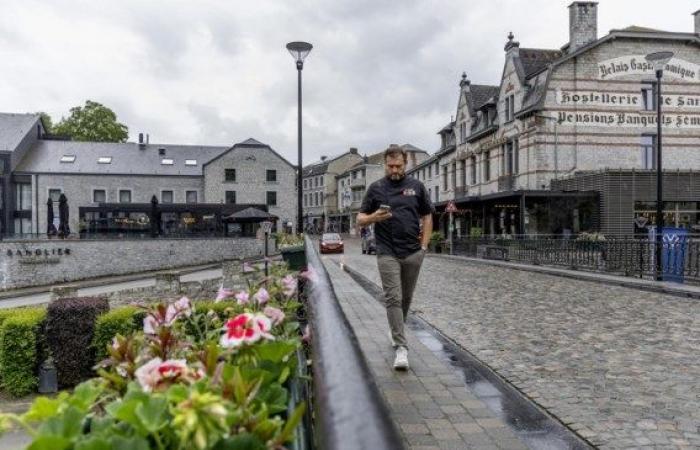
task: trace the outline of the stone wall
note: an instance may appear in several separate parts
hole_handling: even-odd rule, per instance
[[[217,262],[234,258],[243,259],[263,255],[263,242],[255,239],[243,238],[218,238],[196,239],[128,240],[99,240],[95,241],[69,240],[0,241],[0,291],[29,286],[46,285],[104,276],[129,274],[152,270],[158,270]]]

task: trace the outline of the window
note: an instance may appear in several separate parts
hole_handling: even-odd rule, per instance
[[[320,186],[323,186],[324,184],[324,179],[322,175],[320,178]]]
[[[355,171],[352,171],[352,178],[353,180],[357,178],[357,173],[359,172]]]
[[[510,141],[503,145],[503,153],[504,157],[503,164],[503,175],[511,175],[516,173],[515,167],[514,154],[514,141]]]
[[[439,190],[437,186],[436,185],[434,192],[434,194],[435,200],[433,201],[438,202],[439,200]]]
[[[106,201],[106,191],[102,189],[95,189],[97,190],[93,190],[93,203],[105,203]]]
[[[165,191],[161,191],[161,203],[173,203],[173,191],[171,190],[163,190]]]
[[[461,178],[460,182],[463,187],[467,186],[466,171],[466,160],[462,160],[461,163]]]
[[[320,198],[320,206],[323,206],[324,204],[324,197],[323,193],[321,193]]]
[[[60,158],[60,162],[63,163],[74,163],[76,156],[74,155],[64,155]]]
[[[225,203],[228,204],[235,204],[236,202],[236,191],[225,191]]]
[[[435,174],[436,176],[439,175],[439,164],[437,161],[435,164]]]
[[[431,165],[429,166],[428,167],[428,178],[432,178],[432,165]]]
[[[461,124],[460,122],[460,143],[465,143],[466,141],[467,134],[466,131],[466,122],[462,122]]]
[[[99,165],[100,164],[111,164],[112,160],[112,157],[99,157],[97,161]]]
[[[520,140],[516,139],[513,142],[513,173],[518,175],[519,171],[519,141]]]
[[[307,179],[304,179],[303,182],[303,189],[307,189]]]
[[[54,202],[59,202],[60,197],[62,192],[61,189],[49,189],[48,194],[50,199]]]
[[[477,184],[477,167],[476,156],[471,156],[470,159],[470,176],[471,184]]]
[[[505,121],[508,122],[514,119],[514,94],[511,94],[505,98]]]
[[[318,187],[319,183],[317,176],[315,179],[314,177],[315,187]]]
[[[198,198],[197,191],[192,191],[188,190],[187,192],[186,190],[186,203],[192,204],[193,203],[197,203]]]
[[[277,171],[275,170],[269,170],[269,168],[266,172],[266,181],[269,182],[276,182],[277,180]]]
[[[656,169],[656,135],[641,135],[641,149],[642,169]]]
[[[483,152],[484,177],[484,181],[489,181],[490,179],[490,151]]]
[[[314,195],[314,201],[313,206],[317,206],[319,205],[318,192],[315,192]]]
[[[161,165],[172,165],[174,164],[174,160],[171,158],[163,158],[161,161]]]
[[[452,189],[455,189],[456,188],[457,178],[457,164],[458,163],[454,162],[452,164],[451,170],[452,168],[451,181],[451,185]]]
[[[267,194],[266,202],[267,206],[276,206],[277,204],[277,196],[275,191],[268,191]]]
[[[443,185],[442,190],[445,191],[448,189],[448,184],[447,186],[448,181],[447,174],[447,166],[443,166],[443,170],[442,185]]]
[[[236,180],[236,169],[225,169],[225,181],[231,182],[235,182]]]
[[[186,159],[185,161],[185,165],[188,166],[196,166],[197,164],[197,160],[195,159]]]
[[[131,190],[119,190],[119,202],[122,203],[131,203],[132,198],[131,193],[132,195]]]
[[[644,110],[651,111],[655,110],[656,108],[655,90],[653,86],[648,86],[641,89],[643,108]]]
[[[31,184],[27,183],[15,184],[15,189],[16,195],[15,199],[16,209],[19,211],[32,211],[32,188]]]

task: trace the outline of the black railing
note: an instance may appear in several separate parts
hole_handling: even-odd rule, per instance
[[[391,418],[370,370],[363,356],[356,336],[342,310],[325,269],[310,238],[306,237],[306,254],[311,279],[307,285],[307,307],[312,333],[312,350],[315,416],[316,420],[315,432],[320,448],[329,450],[382,449],[403,449],[402,440]]]
[[[255,238],[255,234],[250,234],[226,233],[221,231],[201,232],[173,231],[153,236],[148,232],[138,232],[131,231],[127,232],[116,232],[72,233],[64,238],[59,237],[55,235],[49,236],[45,233],[34,234],[26,233],[0,234],[0,241],[18,241],[79,240],[134,240],[177,239],[199,239],[222,238]]]
[[[455,239],[453,243],[453,254],[458,255],[491,259],[501,259],[515,262],[538,265],[560,266],[572,269],[603,272],[620,275],[654,279],[656,273],[655,260],[656,243],[647,239],[625,238],[610,238],[600,241],[595,241],[576,239],[561,239],[517,236],[512,238],[485,237]],[[662,249],[664,262],[664,279],[680,281],[700,282],[700,239],[695,236],[670,243],[665,243]]]

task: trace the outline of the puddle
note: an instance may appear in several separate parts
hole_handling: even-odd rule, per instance
[[[522,442],[532,449],[543,450],[571,450],[588,449],[593,448],[569,429],[538,407],[526,397],[470,354],[443,336],[433,327],[422,319],[412,315],[408,321],[408,325],[421,342],[441,360],[450,365],[464,382],[466,388],[483,402],[498,417],[506,423]],[[372,282],[351,268],[345,266],[346,272],[368,292],[377,299],[381,294],[380,289]]]

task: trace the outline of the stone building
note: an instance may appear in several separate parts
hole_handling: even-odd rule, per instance
[[[296,168],[267,145],[252,139],[228,147],[222,146],[204,146],[139,143],[114,143],[80,142],[50,139],[45,134],[39,115],[0,114],[0,226],[5,235],[34,235],[47,233],[48,200],[52,200],[54,220],[58,219],[58,199],[62,193],[67,197],[69,208],[69,225],[72,232],[85,231],[85,221],[96,220],[133,224],[133,229],[148,228],[148,209],[154,195],[167,216],[161,226],[163,232],[192,228],[194,221],[211,219],[213,214],[223,217],[250,205],[276,216],[278,229],[296,223]]]
[[[337,193],[335,177],[363,159],[355,148],[350,148],[348,151],[331,159],[322,156],[321,161],[304,167],[302,183],[304,225],[315,231],[322,231],[326,229],[327,218],[338,211]]]
[[[504,48],[504,68],[498,86],[474,85],[464,75],[461,81],[455,125],[456,153],[440,157],[441,182],[439,208],[449,200],[455,200],[460,210],[460,233],[483,234],[565,234],[596,229],[601,226],[611,232],[627,233],[632,228],[633,216],[626,217],[630,227],[607,228],[599,221],[607,215],[598,202],[599,191],[566,191],[554,181],[604,169],[654,171],[656,147],[655,74],[644,55],[659,51],[670,51],[675,54],[665,69],[662,89],[664,169],[671,173],[679,169],[700,169],[700,28],[699,11],[694,14],[694,28],[687,32],[670,32],[635,26],[612,30],[600,39],[597,32],[598,3],[575,1],[569,7],[569,40],[559,49],[522,48],[511,32]]]

